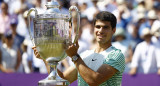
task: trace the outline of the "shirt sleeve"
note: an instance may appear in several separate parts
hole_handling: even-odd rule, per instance
[[[125,68],[125,60],[124,56],[121,51],[121,50],[116,49],[118,50],[115,51],[110,53],[103,63],[106,64],[107,64],[113,67],[119,71],[123,73],[123,72]]]

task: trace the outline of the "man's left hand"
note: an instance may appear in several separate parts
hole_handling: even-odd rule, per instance
[[[71,57],[77,55],[77,52],[79,47],[78,40],[75,44],[73,43],[69,45],[66,49],[66,52],[69,57]]]

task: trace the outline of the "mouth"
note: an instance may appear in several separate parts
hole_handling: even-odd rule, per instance
[[[99,35],[96,36],[100,39],[104,38],[104,36],[99,34]]]

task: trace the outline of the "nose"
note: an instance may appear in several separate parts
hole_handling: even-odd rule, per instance
[[[101,33],[103,32],[103,28],[102,26],[99,30],[100,34]]]

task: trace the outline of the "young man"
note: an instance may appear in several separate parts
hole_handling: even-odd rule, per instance
[[[78,86],[102,86],[119,86],[121,85],[122,75],[123,72],[125,67],[125,61],[124,56],[121,52],[121,51],[112,46],[111,43],[112,37],[116,30],[116,23],[117,21],[115,16],[111,13],[104,11],[99,13],[98,13],[94,21],[94,34],[97,41],[97,48],[96,46],[95,50],[88,50],[83,53],[80,55],[77,54],[78,49],[79,47],[78,43],[69,45],[67,49],[66,50],[67,55],[72,58],[73,63],[74,61],[75,66],[73,67],[71,67],[64,72],[58,71],[59,76],[67,80],[71,83],[77,79],[78,77]],[[35,48],[33,48],[35,50],[35,54],[39,59],[39,55]]]

